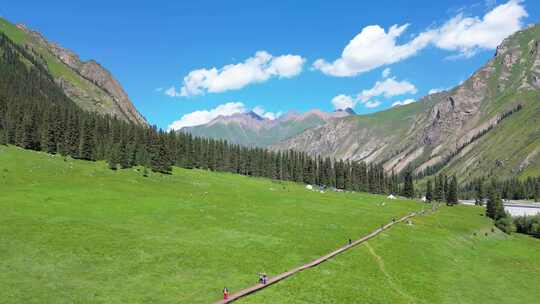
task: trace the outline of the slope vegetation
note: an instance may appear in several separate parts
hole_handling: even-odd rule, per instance
[[[514,34],[503,41],[494,57],[462,84],[448,91],[429,95],[413,104],[397,107],[375,114],[352,117],[334,121],[322,126],[309,129],[297,136],[276,145],[273,149],[287,149],[292,148],[314,154],[352,160],[363,160],[369,162],[383,162],[386,170],[400,172],[409,165],[413,166],[417,173],[443,170],[450,174],[458,173],[464,181],[482,175],[504,175],[509,176],[537,174],[540,170],[540,99],[537,92],[540,87],[540,25],[535,25]]]
[[[65,94],[84,110],[92,111],[117,117],[124,120],[143,125],[147,124],[146,120],[136,109],[126,93],[112,74],[96,62],[92,60],[82,61],[75,53],[47,40],[39,33],[29,29],[22,25],[15,25],[0,17],[0,31],[6,35],[13,41],[23,47],[47,68],[49,73],[54,77],[55,81],[63,90]]]
[[[172,175],[152,174],[146,178],[138,169],[111,171],[105,163],[80,161],[0,145],[0,274],[4,303],[72,303],[76,302],[109,303],[209,303],[220,298],[220,290],[226,285],[232,292],[256,283],[258,271],[272,276],[317,258],[345,244],[349,238],[358,238],[392,219],[422,208],[421,204],[406,200],[388,201],[382,196],[354,193],[315,192],[306,190],[304,186],[236,175],[196,170],[175,169]]]
[[[238,303],[472,303],[531,303],[539,301],[540,291],[536,287],[540,282],[540,240],[517,234],[509,236],[497,230],[492,231],[492,223],[481,215],[484,211],[479,207],[457,206],[444,207],[435,214],[413,218],[412,225],[397,225],[380,236],[318,267],[275,285],[242,300]]]
[[[210,303],[221,298],[220,290],[226,285],[233,292],[256,283],[258,271],[272,276],[310,261],[346,244],[347,239],[364,235],[392,219],[425,207],[419,203],[403,200],[392,201],[376,195],[309,191],[300,185],[198,170],[175,169],[172,175],[152,174],[146,178],[137,168],[112,172],[104,163],[80,161],[0,145],[0,284],[3,288],[3,303],[66,303],[81,302],[104,303]],[[446,207],[432,215],[413,218],[413,225],[399,224],[368,242],[318,266],[242,300],[248,303],[412,303],[492,303],[533,302],[539,295],[536,286],[540,277],[540,240],[517,235],[507,236],[492,228],[491,222],[480,215],[484,211],[473,207]]]

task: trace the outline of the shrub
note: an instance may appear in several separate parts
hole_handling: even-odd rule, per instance
[[[516,231],[516,228],[512,219],[510,216],[504,216],[506,217],[502,217],[495,221],[495,224],[499,229],[508,234],[512,234],[511,233]]]
[[[514,224],[518,233],[522,233],[532,235],[536,237],[540,237],[540,215],[530,217],[526,216],[520,216],[515,218],[514,220]]]

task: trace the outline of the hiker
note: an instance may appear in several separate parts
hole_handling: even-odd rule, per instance
[[[352,245],[352,241],[349,237],[348,242],[349,246]]]
[[[228,300],[229,293],[227,287],[224,287],[223,292],[223,298],[224,300]]]
[[[259,282],[260,284],[264,284],[263,275],[262,273],[259,273]]]
[[[263,279],[263,284],[267,284],[268,279],[266,274],[263,274],[263,276],[262,281]]]

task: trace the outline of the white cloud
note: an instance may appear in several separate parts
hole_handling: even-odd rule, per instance
[[[229,116],[238,113],[243,113],[248,112],[244,104],[240,102],[230,102],[225,104],[220,105],[213,109],[209,110],[201,110],[190,113],[182,116],[179,120],[175,121],[169,125],[168,130],[179,130],[184,127],[195,126],[205,124],[211,121],[219,116]]]
[[[331,101],[335,109],[339,109],[354,108],[359,102],[367,108],[375,108],[382,104],[382,102],[378,100],[373,100],[373,98],[378,98],[382,97],[387,98],[408,94],[413,94],[417,93],[416,87],[411,83],[405,80],[401,81],[398,80],[395,77],[387,78],[381,81],[377,81],[372,88],[363,90],[355,98],[348,95],[341,94],[334,97]],[[389,72],[385,74],[388,76]],[[382,74],[383,78],[385,73]],[[409,102],[409,99],[405,100]]]
[[[221,68],[201,69],[193,70],[184,78],[182,87],[180,91],[181,96],[201,95],[208,92],[213,93],[217,93],[232,90],[240,89],[252,83],[258,83],[266,81],[272,77],[289,78],[296,76],[301,72],[305,59],[297,55],[286,55],[275,57],[265,51],[259,51],[253,56],[240,63],[227,65]]]
[[[365,103],[365,107],[370,108],[374,108],[378,107],[381,103],[380,101],[369,101]]]
[[[397,101],[392,104],[392,107],[399,106],[407,105],[412,103],[416,101],[416,100],[409,98],[411,99],[406,99],[402,101]]]
[[[163,90],[163,88],[161,87],[157,88],[156,87],[155,92],[162,92]]]
[[[165,89],[165,94],[171,97],[177,97],[181,96],[179,92],[178,93],[173,85],[172,87],[171,87],[166,90]]]
[[[432,38],[430,37],[431,33],[423,33],[417,36],[408,42],[400,45],[396,44],[396,39],[407,29],[408,23],[400,26],[396,25],[391,26],[387,33],[383,28],[378,25],[371,25],[363,28],[361,32],[352,39],[343,51],[341,57],[331,63],[328,62],[323,59],[319,59],[314,62],[313,67],[322,71],[324,74],[343,77],[348,76],[354,76],[381,66],[394,63],[414,55],[428,44]]]
[[[467,17],[460,13],[445,23],[441,27],[429,29],[415,36],[405,43],[397,45],[396,41],[405,31],[409,24],[391,26],[387,31],[378,25],[367,26],[349,42],[342,52],[341,57],[330,63],[323,59],[318,59],[313,63],[313,67],[328,75],[341,77],[354,76],[381,66],[392,64],[415,55],[422,49],[431,44],[439,48],[452,51],[459,51],[459,56],[471,57],[478,49],[494,49],[504,38],[523,27],[522,19],[528,16],[520,0],[511,0],[494,8],[482,17]]]
[[[357,103],[357,101],[355,100],[350,96],[342,94],[339,95],[334,97],[331,102],[336,110],[341,110],[349,108],[354,108]]]
[[[391,73],[391,69],[389,68],[385,68],[382,72],[381,74],[382,78],[387,78],[389,77]]]
[[[403,81],[399,81],[394,78],[388,78],[382,81],[377,81],[371,89],[363,90],[357,97],[360,102],[364,103],[374,97],[383,96],[386,98],[407,94],[415,94],[417,91],[416,87],[411,83],[405,80]]]
[[[261,106],[256,106],[252,111],[258,115],[262,117],[270,120],[274,120],[283,114],[281,113],[283,112],[276,112],[278,113],[270,112],[266,112],[264,108]]]
[[[494,49],[501,43],[503,39],[522,28],[523,24],[522,19],[528,16],[520,0],[512,0],[504,4],[497,6],[482,17],[465,17],[462,12],[448,21],[441,27],[433,31],[435,33],[433,42],[437,47],[448,50],[457,51],[461,54],[467,57],[473,56],[478,49]]]
[[[440,88],[432,88],[434,89],[430,89],[428,92],[428,95],[438,93],[443,91],[446,89]]]

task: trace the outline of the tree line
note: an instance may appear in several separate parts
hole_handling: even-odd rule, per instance
[[[434,179],[428,179],[426,183],[426,190],[425,197],[428,202],[436,201],[439,202],[446,202],[447,205],[456,205],[458,202],[458,182],[457,178],[454,174],[450,177],[444,174],[440,174],[432,178]]]
[[[536,237],[540,237],[540,215],[534,216],[525,216],[513,217],[509,214],[505,212],[504,207],[503,199],[512,199],[516,200],[523,199],[531,199],[537,201],[540,193],[540,177],[528,177],[527,179],[521,180],[514,178],[500,181],[495,178],[488,180],[484,178],[479,178],[474,180],[465,186],[463,191],[466,198],[474,198],[477,205],[486,205],[486,216],[493,219],[494,223],[498,228],[507,233],[517,232],[532,235]]]
[[[515,200],[531,200],[538,201],[540,198],[540,177],[528,177],[525,179],[512,178],[503,180],[492,179],[490,180],[483,178],[477,178],[464,186],[461,190],[463,198],[474,199],[478,202],[482,201],[486,199],[487,191],[488,187],[491,186],[496,187],[499,191],[502,199]]]
[[[395,174],[387,175],[381,165],[330,159],[290,150],[282,152],[231,144],[226,141],[194,137],[192,135],[132,124],[107,115],[101,115],[82,110],[57,86],[53,78],[36,58],[10,40],[5,34],[0,34],[0,114],[0,143],[14,145],[27,149],[62,155],[90,161],[106,160],[111,170],[141,166],[165,174],[171,173],[173,166],[203,169],[319,185],[340,189],[380,193],[401,193],[402,189]]]

